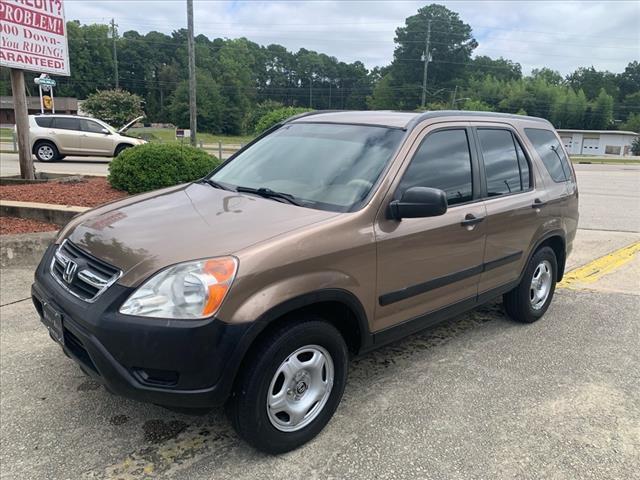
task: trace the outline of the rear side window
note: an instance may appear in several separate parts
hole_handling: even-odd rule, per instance
[[[503,129],[478,129],[478,135],[483,157],[487,183],[487,196],[492,197],[529,190],[529,171],[527,163],[523,156],[521,161],[516,148],[516,143],[511,132]]]
[[[409,188],[418,186],[436,188],[446,192],[449,206],[469,201],[473,198],[471,159],[469,144],[466,131],[462,129],[436,131],[425,138],[412,160],[399,186],[398,192],[402,193]]]
[[[50,128],[53,120],[53,117],[35,117],[35,121],[38,126],[41,127],[46,128]]]
[[[80,120],[76,118],[62,117],[56,117],[53,123],[53,128],[59,129],[70,130],[80,130]]]
[[[526,128],[525,132],[541,159],[552,179],[556,182],[563,182],[571,179],[571,168],[559,141],[554,133],[548,130],[540,129]]]

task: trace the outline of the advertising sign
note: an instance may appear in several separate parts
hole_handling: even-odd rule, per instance
[[[66,76],[70,76],[70,70],[63,0],[0,0],[0,65],[7,67]]]

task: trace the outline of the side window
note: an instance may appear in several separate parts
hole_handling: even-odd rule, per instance
[[[53,128],[59,129],[70,130],[75,130],[80,131],[80,123],[79,119],[75,118],[67,117],[55,117],[53,124]]]
[[[468,138],[465,129],[436,131],[426,137],[415,154],[401,181],[398,190],[400,196],[406,189],[417,186],[421,186],[441,189],[446,192],[449,206],[469,201],[473,199],[471,160]]]
[[[541,129],[526,128],[525,132],[541,159],[552,179],[556,182],[563,182],[571,179],[571,168],[558,139],[552,131]]]
[[[46,128],[50,128],[52,124],[53,118],[54,117],[35,117],[35,121],[38,126],[41,127]]]
[[[483,157],[487,183],[487,195],[491,197],[524,191],[529,188],[529,175],[528,166],[524,157],[525,175],[522,171],[523,167],[516,149],[512,133],[503,129],[483,129],[477,130]]]
[[[84,119],[82,120],[81,121],[81,126],[83,131],[94,133],[104,133],[101,131],[105,128],[99,124],[95,122],[88,120]]]

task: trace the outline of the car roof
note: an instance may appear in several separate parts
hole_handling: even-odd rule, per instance
[[[87,119],[91,119],[93,120],[94,118],[86,116],[81,115],[63,114],[57,114],[50,113],[46,114],[39,114],[29,115],[29,117],[57,117],[74,118]]]
[[[451,110],[442,110],[438,111],[414,112],[390,111],[313,111],[289,118],[286,123],[331,123],[346,124],[367,125],[410,130],[423,120],[447,117],[481,117],[490,120],[508,119],[512,121],[536,121],[552,126],[547,120],[541,118],[494,112],[486,112]]]

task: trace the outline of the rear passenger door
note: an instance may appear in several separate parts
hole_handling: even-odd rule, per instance
[[[50,133],[52,136],[52,140],[56,143],[61,154],[66,155],[74,153],[81,154],[80,137],[80,118],[64,117],[54,117]]]
[[[509,126],[501,124],[491,125],[475,125],[474,132],[478,149],[481,168],[482,193],[487,213],[486,226],[486,243],[482,275],[480,279],[479,295],[510,283],[516,281],[524,267],[531,244],[544,219],[533,206],[541,195],[536,186],[534,171],[516,131]]]

